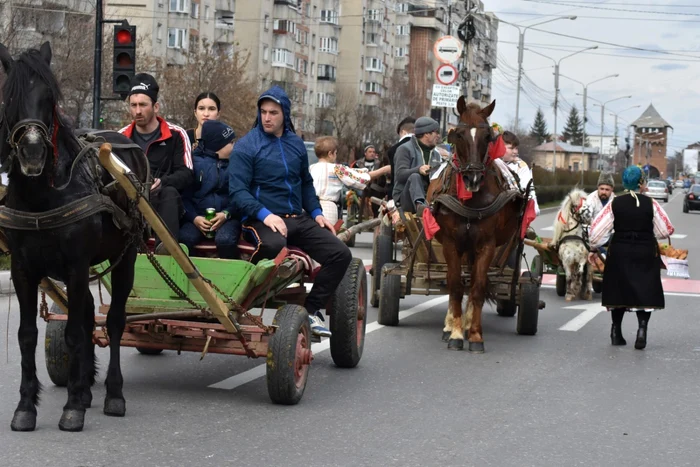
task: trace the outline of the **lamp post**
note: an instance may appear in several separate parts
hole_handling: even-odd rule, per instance
[[[538,52],[529,49],[525,49],[531,52],[552,60],[555,68],[554,75],[555,96],[554,103],[554,123],[553,146],[553,173],[556,169],[556,156],[557,134],[557,124],[558,104],[559,82],[559,71],[560,63],[565,59],[589,50],[597,49],[598,45],[581,49],[575,52],[561,58],[558,61]]]
[[[582,95],[583,99],[583,122],[582,126],[583,132],[581,149],[582,165],[585,158],[586,125],[587,123],[587,87],[593,84],[606,79],[619,77],[619,74],[614,74],[610,75],[597,79],[585,84],[577,80],[567,76],[560,74],[560,77],[563,77],[582,85],[583,89],[583,94],[577,93],[577,95]],[[583,184],[583,172],[581,175],[582,186]],[[589,165],[589,171],[590,169],[590,163]]]
[[[609,103],[618,100],[623,99],[630,98],[633,96],[629,95],[627,96],[623,96],[608,100],[609,101],[602,102],[596,99],[592,98],[591,99],[599,103],[593,106],[601,106],[601,119],[600,140],[600,149],[601,159],[603,155],[602,152],[603,142],[604,122],[604,118],[605,106]]]
[[[625,109],[618,112],[610,112],[610,115],[615,117],[614,124],[614,140],[616,144],[616,148],[620,146],[617,144],[618,122],[618,118],[619,114],[620,114],[629,110],[630,110],[641,107],[641,105],[636,105]]]
[[[517,134],[518,128],[520,95],[521,88],[522,68],[524,45],[524,36],[527,29],[544,24],[563,19],[574,20],[578,17],[573,15],[571,16],[561,16],[553,18],[527,26],[523,28],[519,25],[505,21],[499,19],[499,22],[512,26],[518,29],[519,33],[518,52],[518,72],[516,96],[515,123],[515,131]]]

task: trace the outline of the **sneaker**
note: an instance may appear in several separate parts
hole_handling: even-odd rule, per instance
[[[325,337],[331,337],[332,334],[329,329],[325,327],[323,316],[318,312],[315,313],[309,316],[309,322],[312,334],[316,336]]]

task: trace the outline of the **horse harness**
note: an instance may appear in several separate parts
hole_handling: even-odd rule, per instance
[[[590,252],[590,247],[588,235],[588,231],[581,218],[580,210],[583,208],[583,198],[577,207],[572,202],[569,207],[570,215],[575,219],[575,225],[568,229],[564,229],[563,232],[568,234],[560,239],[556,246],[557,251],[563,243],[574,241],[582,242],[586,250]],[[569,234],[578,228],[582,226],[582,231],[581,235]],[[559,213],[559,218],[561,217],[561,213]],[[560,220],[563,222],[563,219],[557,219]]]

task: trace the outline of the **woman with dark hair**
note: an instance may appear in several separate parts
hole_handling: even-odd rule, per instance
[[[196,97],[194,105],[194,113],[197,123],[197,127],[186,131],[193,149],[194,150],[197,145],[197,141],[201,138],[201,132],[203,123],[208,120],[218,120],[220,115],[221,105],[219,98],[213,92],[203,92]]]
[[[637,166],[626,167],[622,179],[626,193],[612,199],[595,218],[590,229],[590,245],[592,250],[601,247],[610,232],[614,231],[610,244],[605,264],[602,295],[602,305],[610,310],[612,318],[611,339],[612,345],[627,345],[620,329],[625,312],[636,311],[639,327],[635,343],[635,349],[645,349],[647,341],[647,327],[652,311],[665,308],[665,299],[660,275],[661,261],[657,238],[666,238],[673,234],[674,229],[664,209],[654,200],[635,191],[645,189],[646,179],[643,171]]]

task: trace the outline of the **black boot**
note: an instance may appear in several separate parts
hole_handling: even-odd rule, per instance
[[[611,310],[612,324],[610,338],[611,336],[611,344],[615,346],[622,346],[626,345],[626,341],[622,335],[622,321],[624,316],[625,310],[624,308],[620,308]]]
[[[647,339],[647,327],[651,312],[641,311],[636,311],[637,314],[639,326],[635,343],[635,349],[641,350],[646,347]]]

